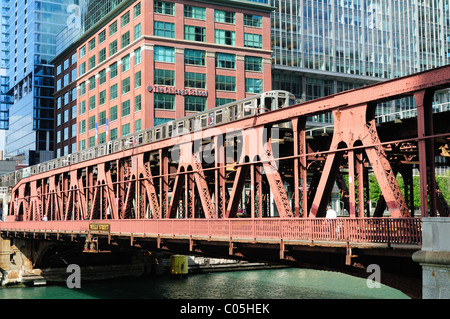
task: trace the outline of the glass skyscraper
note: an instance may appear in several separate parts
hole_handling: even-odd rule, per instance
[[[53,100],[54,86],[54,74],[51,62],[56,53],[56,35],[68,24],[69,11],[67,6],[79,2],[75,0],[60,0],[56,2],[27,0],[10,0],[9,5],[9,66],[7,74],[9,78],[9,93],[14,101],[9,110],[9,128],[6,139],[6,151],[8,156],[24,155],[24,164],[33,164],[53,158],[54,104]]]
[[[5,151],[5,140],[6,134],[5,130],[8,129],[8,112],[9,106],[11,103],[11,97],[7,94],[9,87],[9,79],[7,75],[7,70],[9,62],[9,37],[8,33],[9,27],[9,17],[8,12],[9,0],[1,0],[1,14],[0,37],[0,151]]]
[[[450,60],[450,39],[449,4],[448,0],[284,0],[269,0],[269,4],[276,8],[272,16],[273,82],[273,89],[285,89],[292,92],[301,100],[308,100],[373,83],[414,73],[448,64]],[[413,99],[404,99],[381,106],[377,109],[378,115],[389,121],[396,118],[414,107]],[[448,92],[437,95],[437,103],[448,102]],[[331,122],[331,116],[314,119],[320,122]],[[446,103],[443,108],[449,108]]]

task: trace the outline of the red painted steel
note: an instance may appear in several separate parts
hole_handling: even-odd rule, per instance
[[[228,219],[171,219],[111,220],[106,223],[110,225],[110,234],[114,236],[137,236],[155,238],[162,236],[169,237],[177,236],[192,237],[197,239],[204,238],[211,240],[243,240],[252,241],[256,240],[287,241],[323,241],[367,243],[411,244],[420,245],[422,240],[421,231],[421,218],[345,218],[327,219],[305,218],[292,219],[280,218],[269,219],[251,218],[232,218]],[[18,232],[63,233],[88,234],[90,221],[42,221],[38,222],[2,222],[2,231]]]
[[[420,221],[411,217],[413,211],[411,170],[414,160],[398,160],[398,154],[405,155],[398,146],[412,145],[414,159],[418,159],[421,185],[421,216],[449,216],[441,197],[436,195],[437,184],[434,174],[434,154],[450,137],[449,131],[437,132],[433,124],[432,99],[436,90],[450,86],[450,65],[417,74],[384,82],[252,116],[238,116],[245,111],[242,105],[228,111],[229,121],[171,138],[163,139],[120,151],[23,178],[12,190],[8,223],[2,223],[1,229],[32,229],[57,224],[57,231],[74,231],[92,221],[106,221],[111,224],[112,232],[137,232],[170,235],[261,238],[379,242],[420,242]],[[376,104],[412,95],[418,104],[417,133],[413,129],[407,137],[389,136],[388,140],[381,140],[375,119]],[[334,120],[333,136],[308,139],[306,122],[309,117],[329,112]],[[330,220],[323,218],[336,180],[351,218]],[[375,175],[382,192],[377,208],[371,220],[368,205],[368,171]],[[405,183],[405,199],[396,179],[397,172],[402,173]],[[391,220],[381,218],[385,207],[390,211]],[[245,211],[250,218],[235,219]],[[39,221],[45,217],[50,220],[44,224]],[[348,187],[342,175],[348,175]]]

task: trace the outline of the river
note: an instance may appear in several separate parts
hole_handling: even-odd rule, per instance
[[[164,275],[151,277],[89,282],[81,282],[81,288],[75,288],[69,289],[65,284],[17,288],[9,287],[0,289],[0,299],[147,299],[276,299],[280,300],[285,299],[410,299],[406,295],[399,291],[384,285],[379,288],[369,288],[365,279],[334,272],[292,268],[238,271],[192,274],[185,278],[175,278]]]

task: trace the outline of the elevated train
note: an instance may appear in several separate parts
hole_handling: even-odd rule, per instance
[[[65,156],[60,157],[55,159],[0,176],[0,187],[11,187],[17,184],[21,179],[34,175],[113,153],[118,152],[138,146],[162,140],[184,134],[188,132],[193,132],[235,121],[242,118],[254,116],[257,114],[290,106],[295,104],[295,98],[293,94],[289,92],[281,90],[274,90],[254,95],[250,97],[233,102],[201,112],[196,113],[179,119],[175,119],[143,131],[133,134]]]

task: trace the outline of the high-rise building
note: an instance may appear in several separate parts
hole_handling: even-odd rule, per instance
[[[77,0],[44,1],[24,0],[9,0],[9,66],[7,74],[9,78],[9,93],[12,97],[13,103],[9,109],[9,127],[6,140],[6,150],[9,156],[23,155],[25,159],[23,164],[35,164],[53,158],[53,140],[54,106],[53,98],[54,88],[53,66],[51,62],[56,53],[56,35],[67,25],[69,15],[68,6],[77,2]]]
[[[272,34],[273,88],[291,91],[301,100],[308,100],[373,83],[414,73],[444,65],[450,63],[450,17],[448,0],[269,0],[269,4],[276,8],[272,15]],[[405,116],[414,116],[414,101],[410,99],[404,99],[381,105],[376,109],[381,120],[391,120]],[[448,92],[443,92],[435,97],[438,109],[449,109],[448,98]],[[319,122],[328,122],[332,120],[331,115],[325,114],[314,119]]]
[[[131,134],[177,118],[205,110],[264,91],[270,90],[272,84],[271,71],[270,15],[273,8],[267,5],[267,1],[239,1],[231,0],[201,1],[170,0],[164,1],[122,0],[89,1],[86,15],[82,17],[85,27],[83,35],[61,52],[53,61],[55,68],[56,90],[55,157],[63,156]]]
[[[7,128],[8,130],[9,106],[11,103],[11,97],[7,93],[9,89],[9,79],[7,73],[9,62],[9,33],[8,35],[9,27],[9,0],[1,0],[1,14],[0,37],[0,149],[2,156],[5,150],[6,132]],[[0,156],[0,160],[4,157]]]

